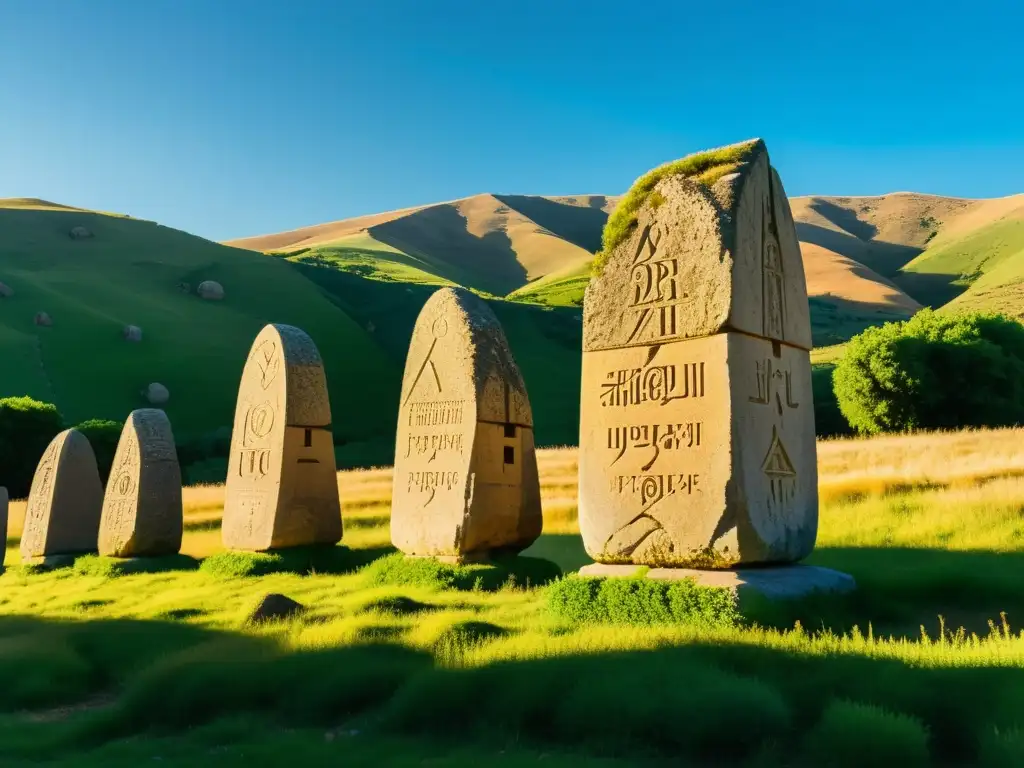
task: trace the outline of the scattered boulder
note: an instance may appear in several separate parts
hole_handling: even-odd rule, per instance
[[[162,384],[154,382],[149,384],[144,393],[145,398],[150,404],[157,405],[165,404],[169,399],[169,390]]]
[[[301,604],[284,595],[276,593],[272,593],[265,596],[248,618],[248,623],[257,623],[276,620],[288,619],[305,611],[305,607]]]
[[[8,298],[14,295],[14,290],[4,283],[0,282],[0,298]]]
[[[78,240],[87,239],[93,237],[93,233],[84,226],[77,226],[70,229],[69,236],[73,239]]]
[[[200,283],[197,289],[198,296],[205,300],[223,300],[225,293],[223,286],[219,283],[215,281],[205,281]]]
[[[45,312],[37,312],[34,318],[34,322],[36,326],[50,327],[53,323],[51,317]]]
[[[123,330],[123,337],[126,341],[135,342],[141,342],[142,338],[142,330],[140,327],[133,325],[126,325]]]

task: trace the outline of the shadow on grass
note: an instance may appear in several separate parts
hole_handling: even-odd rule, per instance
[[[199,567],[199,571],[223,578],[258,576],[280,573],[291,573],[300,575],[321,574],[343,574],[355,571],[394,551],[385,547],[353,549],[340,545],[296,547],[267,552],[247,552],[231,551],[219,553],[205,558]]]
[[[173,622],[125,620],[60,621],[7,616],[0,619],[0,673],[4,673],[0,701],[0,757],[40,760],[79,757],[83,750],[137,734],[179,734],[186,741],[193,727],[237,715],[293,726],[332,726],[342,723],[371,737],[389,733],[435,742],[474,744],[496,752],[513,742],[572,750],[583,756],[596,754],[722,765],[927,765],[933,760],[950,764],[1019,764],[1024,748],[1012,729],[1024,716],[1024,670],[1014,667],[918,664],[846,653],[807,653],[717,639],[655,650],[559,655],[462,668],[439,666],[431,653],[386,643],[291,651],[270,638],[226,632]],[[448,653],[484,641],[501,642],[505,629],[483,622],[466,622],[434,651]]]
[[[579,534],[559,533],[542,534],[528,549],[523,551],[522,556],[533,557],[548,560],[556,564],[565,573],[578,570],[582,567],[593,562],[585,550],[582,538]]]
[[[188,555],[177,554],[159,557],[117,558],[94,555],[85,555],[75,559],[73,569],[76,575],[114,577],[126,575],[175,571],[191,571],[199,568],[199,561]]]
[[[813,595],[797,601],[777,602],[758,601],[744,606],[744,616],[764,625],[790,629],[797,620],[810,630],[829,629],[839,633],[849,632],[855,625],[865,632],[870,624],[874,634],[912,639],[920,638],[922,625],[933,637],[938,633],[940,615],[948,629],[964,628],[983,636],[989,633],[991,621],[999,625],[1002,612],[1013,625],[1024,624],[1024,553],[1004,553],[985,551],[956,551],[911,548],[841,547],[816,549],[806,562],[850,573],[857,581],[857,590],[843,595]]]

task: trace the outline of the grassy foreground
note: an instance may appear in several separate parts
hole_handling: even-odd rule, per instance
[[[347,545],[318,563],[245,577],[220,550],[221,487],[187,488],[185,557],[160,572],[112,576],[96,558],[50,574],[33,574],[15,565],[23,502],[13,504],[6,572],[0,579],[0,760],[4,764],[134,765],[156,759],[163,765],[278,765],[287,760],[315,764],[519,765],[534,762],[619,765],[1013,765],[1024,756],[1024,635],[1012,628],[1024,613],[1024,452],[1019,451],[1024,429],[820,443],[821,527],[812,562],[849,571],[860,585],[851,596],[757,609],[738,624],[646,624],[642,615],[620,623],[575,622],[550,612],[544,584],[447,582],[427,572],[398,585],[387,576],[389,469],[340,473]],[[540,454],[546,531],[521,562],[554,561],[566,573],[587,562],[576,529],[574,450],[549,450]],[[280,591],[310,608],[305,614],[283,622],[251,626],[245,620],[260,597]]]

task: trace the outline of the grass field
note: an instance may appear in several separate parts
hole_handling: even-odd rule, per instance
[[[79,765],[195,764],[272,765],[284,761],[451,765],[601,762],[597,765],[1014,765],[1024,754],[1024,635],[1015,629],[1024,613],[1024,456],[1020,429],[821,442],[819,448],[821,515],[818,546],[809,561],[853,573],[860,588],[849,596],[754,608],[741,624],[711,629],[685,625],[575,624],[550,613],[543,584],[444,588],[430,577],[399,585],[384,580],[377,559],[389,553],[389,468],[339,473],[346,537],[320,573],[236,576],[220,551],[219,524],[223,490],[216,486],[186,488],[185,554],[205,563],[152,573],[112,576],[95,557],[51,574],[32,574],[14,564],[24,502],[13,503],[5,574],[0,579],[0,758],[5,766],[40,760]],[[588,561],[576,533],[576,451],[563,449],[540,452],[546,533],[523,557],[553,560],[567,574]],[[307,614],[284,622],[252,626],[244,620],[261,596],[269,592],[284,593],[309,607]]]

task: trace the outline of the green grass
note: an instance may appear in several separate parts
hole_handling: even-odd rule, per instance
[[[657,184],[664,179],[673,176],[684,176],[709,186],[765,148],[762,140],[751,140],[742,143],[708,151],[696,153],[653,169],[637,179],[609,217],[604,229],[602,250],[593,263],[594,274],[599,274],[612,251],[628,238],[636,224],[638,211],[644,206]]]
[[[113,575],[98,567],[29,574],[11,568],[0,577],[0,759],[7,766],[40,759],[75,765],[124,764],[159,757],[173,765],[214,758],[232,763],[281,757],[411,762],[429,756],[440,764],[520,764],[544,754],[554,765],[596,760],[649,764],[828,765],[1015,764],[1024,745],[1017,729],[1024,712],[1024,636],[1011,627],[1024,612],[1020,583],[1024,576],[1024,481],[1006,478],[982,484],[825,499],[814,563],[849,571],[860,585],[853,594],[761,607],[760,613],[737,617],[719,591],[635,580],[603,583],[571,576],[543,587],[493,579],[492,589],[478,588],[473,566],[444,566],[366,551],[369,566],[344,573],[293,571],[230,573],[210,568]],[[280,592],[308,607],[302,616],[252,627],[245,620],[262,596]],[[575,559],[577,536],[546,534],[540,547],[563,570]]]
[[[569,306],[582,307],[585,290],[591,279],[591,266],[590,262],[546,275],[509,294],[507,300],[535,303],[550,306]]]

